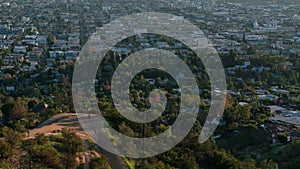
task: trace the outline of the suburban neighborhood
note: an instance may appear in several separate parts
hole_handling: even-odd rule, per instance
[[[298,0],[278,1],[274,1],[208,0],[153,0],[149,1],[129,0],[116,1],[102,0],[0,0],[0,155],[0,168],[10,169],[19,168],[96,168],[207,168],[296,169],[300,167],[300,40],[300,4]],[[162,89],[168,101],[166,109],[158,120],[145,124],[136,124],[123,117],[116,111],[111,94],[111,80],[117,67],[125,58],[142,49],[157,48],[173,52],[187,64],[195,75],[200,93],[199,115],[192,131],[183,141],[169,151],[157,156],[144,159],[121,157],[107,153],[84,133],[76,117],[72,95],[72,78],[75,63],[82,62],[79,56],[86,42],[105,25],[121,17],[144,12],[168,13],[189,21],[203,32],[217,52],[222,62],[226,76],[227,85],[225,110],[220,122],[214,119],[219,126],[208,141],[200,145],[196,139],[205,122],[211,103],[211,90],[209,78],[201,60],[195,58],[195,52],[177,39],[140,30],[135,30],[137,35],[123,40],[113,46],[106,55],[98,70],[97,75],[94,80],[98,106],[111,126],[126,135],[139,138],[156,136],[171,127],[175,122],[181,107],[181,90],[169,74],[152,70],[148,70],[137,75],[130,86],[130,100],[134,107],[140,110],[149,109],[149,93],[155,89]],[[108,33],[113,35],[122,27],[121,23],[119,28]],[[182,72],[176,78],[187,79]],[[162,100],[157,94],[154,99],[157,103]],[[90,101],[83,97],[82,104]],[[93,115],[93,110],[87,109],[86,111]],[[184,107],[185,110],[192,111],[189,107]]]

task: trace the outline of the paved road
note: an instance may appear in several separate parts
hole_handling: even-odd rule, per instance
[[[277,115],[277,116],[269,118],[269,120],[281,121],[296,125],[300,126],[300,117],[298,116],[286,117],[280,116],[282,115]]]

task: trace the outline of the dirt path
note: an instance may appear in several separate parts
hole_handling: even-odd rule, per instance
[[[39,133],[44,134],[47,136],[54,134],[54,131],[60,131],[64,128],[70,129],[75,131],[78,136],[82,139],[86,139],[88,138],[87,134],[83,131],[77,118],[76,114],[61,114],[52,117],[40,124],[38,127],[31,130],[30,129],[30,133],[29,138],[33,138],[35,135]]]
[[[102,154],[107,157],[107,158],[112,169],[129,169],[129,168],[121,157],[111,153],[105,150],[100,147],[98,147],[101,153]]]
[[[89,169],[90,157],[90,152],[88,144],[85,140],[83,140],[84,148],[85,161],[84,165],[84,169]]]
[[[89,162],[84,164],[84,169],[89,169],[89,163],[90,159],[89,152],[88,144],[85,140],[89,138],[89,136],[85,133],[80,124],[75,113],[63,113],[65,114],[60,114],[52,117],[42,123],[36,128],[30,130],[29,137],[23,138],[25,139],[29,139],[34,138],[35,135],[41,133],[39,134],[44,134],[47,136],[55,134],[57,134],[53,131],[60,131],[64,128],[74,130],[79,137],[80,137],[84,144],[85,154],[85,160]],[[122,158],[106,151],[100,147],[98,147],[101,154],[102,154],[107,157],[107,158],[112,169],[126,169],[128,168]]]

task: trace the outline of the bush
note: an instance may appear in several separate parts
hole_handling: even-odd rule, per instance
[[[105,159],[101,158],[92,158],[89,164],[90,169],[108,169],[112,168],[110,166]]]
[[[227,126],[227,130],[233,131],[234,130],[238,129],[239,125],[237,122],[234,122],[232,123]]]
[[[285,143],[286,145],[287,141],[287,138],[288,134],[284,132],[280,132],[282,133],[278,133],[277,136],[278,140],[282,143]]]

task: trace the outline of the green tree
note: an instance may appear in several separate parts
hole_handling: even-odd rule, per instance
[[[10,145],[4,140],[0,139],[0,151],[1,149],[0,154],[0,159],[4,159],[8,158],[12,154]]]
[[[109,169],[111,168],[107,161],[106,160],[102,158],[97,158],[95,157],[91,159],[89,165],[90,169]]]
[[[263,160],[259,163],[259,167],[262,169],[272,169],[276,168],[277,164],[272,160],[269,160],[265,159]]]
[[[66,169],[71,169],[76,168],[77,165],[76,160],[76,154],[81,151],[83,150],[83,144],[81,140],[76,134],[76,133],[66,129],[63,129],[62,131],[64,150],[65,154],[63,160],[64,158],[64,164]]]
[[[11,116],[12,120],[20,120],[20,119],[25,117],[28,111],[27,107],[25,106],[26,104],[24,100],[22,98],[18,97],[15,102],[14,106],[10,113],[10,118]]]
[[[224,150],[220,149],[222,150],[214,150],[212,153],[212,157],[211,161],[213,165],[214,163],[215,168],[222,169],[239,169],[240,167],[240,162],[231,155]]]
[[[3,131],[3,135],[6,142],[9,143],[12,148],[16,148],[16,149],[20,147],[21,143],[21,140],[23,136],[22,134],[18,132],[13,130],[13,129],[6,127],[4,127],[2,133]]]

